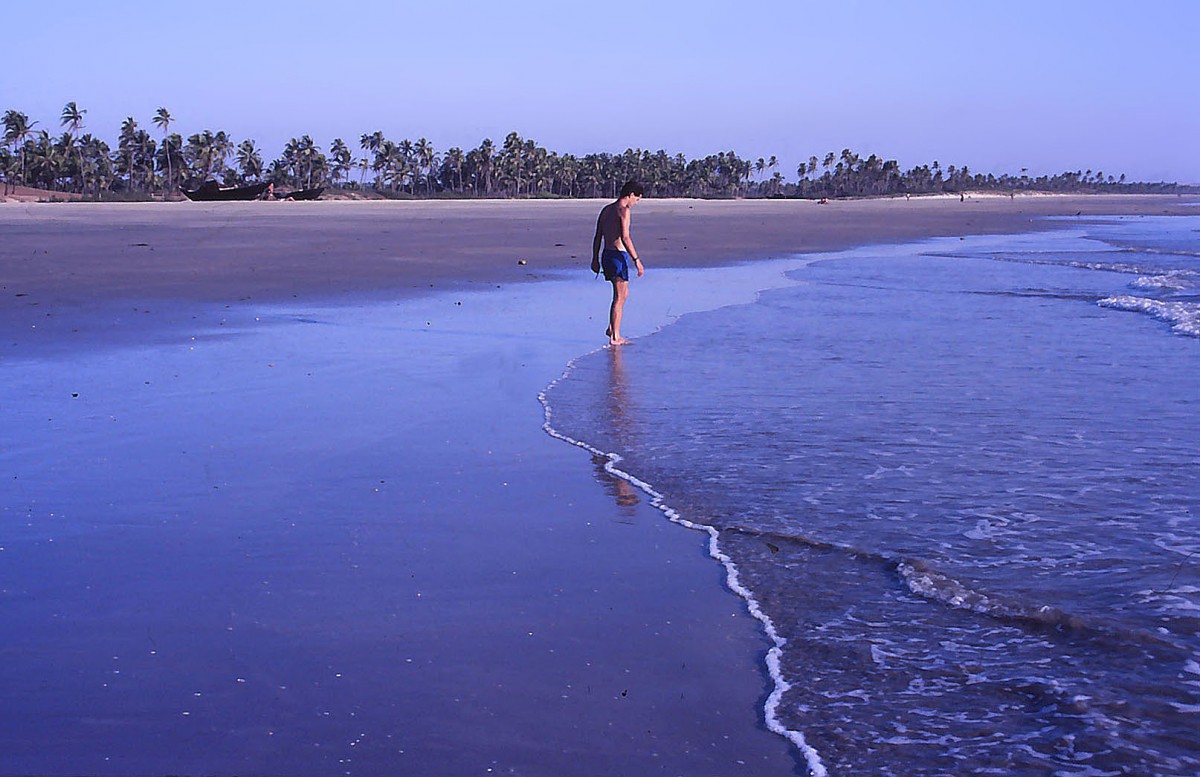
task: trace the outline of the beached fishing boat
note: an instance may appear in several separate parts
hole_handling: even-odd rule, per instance
[[[269,184],[265,182],[239,187],[222,187],[215,181],[209,180],[193,191],[181,187],[182,193],[191,201],[241,201],[258,199],[266,189]]]
[[[318,199],[325,187],[315,187],[296,191],[289,193],[277,195],[278,199],[298,201],[305,200],[314,200]]]

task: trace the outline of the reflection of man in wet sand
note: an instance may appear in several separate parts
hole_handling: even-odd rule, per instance
[[[630,399],[626,376],[622,362],[622,349],[613,348],[609,350],[610,382],[608,389],[606,406],[611,414],[611,428],[614,434],[614,441],[619,448],[625,448],[634,432],[633,421],[629,414]],[[635,515],[634,509],[640,500],[638,489],[627,480],[608,471],[606,467],[610,458],[604,454],[595,458],[597,478],[615,500],[622,513],[631,518]]]
[[[633,485],[624,479],[610,473],[606,468],[610,458],[602,455],[592,457],[595,468],[595,476],[597,480],[604,489],[614,500],[623,515],[632,519],[636,514],[634,509],[640,502],[639,492]]]
[[[643,196],[643,186],[633,181],[624,184],[619,198],[602,209],[598,219],[593,243],[592,272],[604,271],[605,279],[613,284],[613,293],[607,333],[611,345],[623,345],[629,342],[620,335],[620,327],[624,306],[628,293],[629,269],[629,259],[633,258],[638,278],[644,274],[644,269],[630,236],[631,209]],[[601,256],[601,244],[605,248]]]

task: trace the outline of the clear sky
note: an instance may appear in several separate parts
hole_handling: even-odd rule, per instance
[[[646,0],[586,3],[569,0],[309,1],[66,0],[52,3],[4,2],[0,70],[0,110],[17,109],[56,134],[66,101],[88,110],[84,129],[113,142],[126,115],[157,135],[150,118],[163,105],[177,118],[172,131],[226,130],[236,142],[252,137],[271,159],[289,138],[309,133],[323,148],[340,136],[357,152],[359,135],[381,129],[391,139],[427,137],[439,150],[476,147],[485,136],[499,142],[512,130],[560,153],[619,152],[631,147],[697,156],[732,149],[745,159],[775,154],[790,181],[800,160],[845,148],[896,159],[906,168],[918,163],[965,164],[975,171],[1042,174],[1087,169],[1143,180],[1200,181],[1200,58],[1197,54],[1200,0]]]

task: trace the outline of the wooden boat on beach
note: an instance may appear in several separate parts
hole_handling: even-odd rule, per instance
[[[239,187],[222,187],[215,181],[209,180],[193,191],[181,187],[181,192],[191,201],[242,201],[259,199],[270,183],[266,182]]]
[[[276,195],[277,199],[298,201],[309,200],[317,200],[325,188],[323,186],[295,191],[290,193]]]

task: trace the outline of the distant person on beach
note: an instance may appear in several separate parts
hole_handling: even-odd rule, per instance
[[[644,189],[638,182],[629,181],[622,188],[619,198],[602,209],[599,215],[593,242],[591,269],[596,273],[603,271],[606,280],[612,282],[613,294],[609,317],[609,325],[606,332],[611,346],[622,345],[630,342],[621,336],[620,329],[624,305],[628,295],[629,271],[629,259],[633,260],[638,278],[644,274],[644,269],[630,235],[631,208],[643,197]]]

